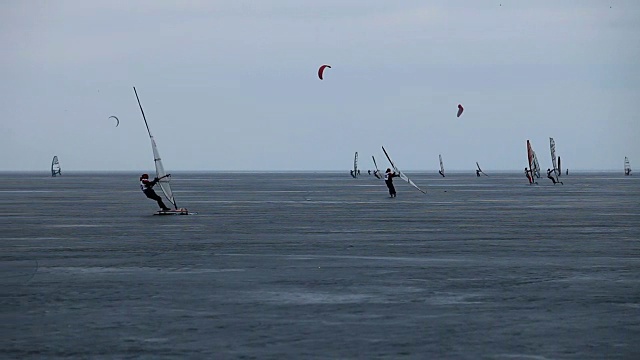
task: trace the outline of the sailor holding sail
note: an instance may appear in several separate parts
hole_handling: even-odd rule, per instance
[[[171,209],[166,206],[163,201],[161,197],[155,193],[152,186],[155,186],[159,180],[158,178],[154,178],[154,180],[150,181],[148,174],[142,174],[140,178],[140,185],[141,189],[146,196],[148,198],[156,201],[163,211],[170,211]]]
[[[395,173],[396,172],[391,172],[391,168],[387,168],[384,178],[384,179],[389,191],[390,197],[396,197],[396,193],[395,188],[393,184],[393,177],[396,177],[400,175]]]
[[[533,171],[525,167],[524,172],[526,176],[529,181],[530,185],[534,184],[533,175]]]

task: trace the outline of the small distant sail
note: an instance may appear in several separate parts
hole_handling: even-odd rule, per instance
[[[51,169],[52,177],[54,177],[58,175],[61,175],[61,170],[57,156],[54,156],[52,160]]]
[[[439,153],[439,163],[440,167],[439,174],[443,177],[445,177],[445,175],[443,163],[442,157]]]
[[[378,179],[382,179],[382,176],[377,166],[377,164],[374,156],[372,156],[373,161],[375,169],[374,174]]]
[[[478,162],[476,162],[477,168],[477,172],[478,174],[482,174],[486,176],[489,176],[485,173],[484,173],[480,167]]]
[[[460,104],[458,104],[458,106],[457,117],[459,118],[462,114],[464,110],[463,106]]]
[[[625,157],[624,162],[624,170],[625,176],[627,176],[631,175],[632,169],[631,171],[630,163],[628,157]]]
[[[552,174],[554,174],[555,178],[556,181],[559,182],[560,170],[556,156],[555,142],[553,138],[550,137],[550,150],[553,168],[552,170]]]
[[[357,178],[358,172],[358,152],[355,152],[354,159],[353,172],[352,176],[355,178]]]
[[[527,152],[529,165],[529,169],[532,173],[533,175],[531,176],[537,176],[535,177],[540,178],[540,168],[535,151],[532,148],[532,146],[529,140],[527,140]]]
[[[394,172],[398,173],[401,179],[402,179],[415,188],[424,194],[427,192],[423,190],[419,187],[410,179],[403,173],[398,169],[391,159],[389,155],[384,148],[383,146],[382,149],[386,156],[389,162],[394,170]]]
[[[559,170],[559,169],[556,156],[555,143],[554,139],[550,137],[550,150],[553,168],[554,169],[552,169],[557,178]]]

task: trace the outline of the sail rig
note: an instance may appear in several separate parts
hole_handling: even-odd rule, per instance
[[[628,157],[625,157],[624,162],[624,170],[625,176],[627,176],[631,175],[631,171],[630,163]]]
[[[156,176],[159,180],[158,182],[166,198],[171,202],[174,207],[174,209],[178,210],[177,204],[170,185],[170,179],[171,175],[167,174],[163,166],[162,161],[155,141],[150,131],[148,124],[135,87],[133,87],[139,107],[141,111],[143,119],[147,128],[151,143],[153,153],[156,172]]]
[[[374,174],[375,177],[379,179],[383,179],[382,178],[381,174],[377,166],[377,164],[374,156],[372,156],[373,161],[375,169]]]
[[[553,171],[556,177],[556,181],[561,174],[561,171],[559,165],[559,161],[556,157],[555,143],[554,139],[550,137],[550,149],[553,168]]]
[[[355,152],[354,159],[353,171],[352,176],[353,178],[357,178],[358,172],[357,174],[358,168],[357,164],[358,162],[358,152]]]
[[[439,161],[440,169],[439,174],[443,177],[445,177],[442,157],[439,153]]]
[[[479,173],[485,175],[483,176],[488,176],[487,174],[482,171],[480,167],[478,162],[476,162],[477,168]]]
[[[529,168],[532,172],[532,174],[538,178],[540,178],[540,168],[535,151],[532,148],[531,144],[529,140],[527,140],[527,151],[529,164]]]
[[[389,155],[386,151],[384,147],[382,147],[382,149],[395,172],[399,174],[400,178],[402,179],[415,188],[424,194],[427,192],[423,190],[414,183],[414,182],[398,169],[391,159]]]
[[[54,156],[52,160],[51,169],[52,177],[54,177],[58,175],[61,175],[61,170],[57,156]]]

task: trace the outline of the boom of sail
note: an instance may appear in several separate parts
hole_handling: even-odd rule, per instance
[[[52,177],[54,177],[58,175],[61,175],[61,170],[57,156],[54,156],[52,160],[51,169]]]
[[[402,179],[415,188],[424,194],[427,192],[423,190],[419,187],[410,179],[402,172],[398,169],[391,159],[389,155],[386,151],[384,147],[382,147],[382,149],[386,156],[389,162],[394,170],[394,172],[398,173],[401,179]]]
[[[159,180],[158,183],[161,188],[163,193],[169,202],[170,201],[176,210],[178,209],[177,204],[170,185],[170,179],[171,175],[166,172],[163,166],[162,162],[155,140],[150,131],[148,124],[135,87],[134,88],[134,92],[140,108],[142,115],[144,121],[150,138],[152,150],[154,158],[155,167],[156,171],[156,176]]]

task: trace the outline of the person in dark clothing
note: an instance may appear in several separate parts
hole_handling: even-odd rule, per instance
[[[556,180],[551,174],[554,172],[550,169],[548,169],[547,172],[547,177],[552,180],[552,181],[554,185],[556,184]]]
[[[384,179],[389,191],[390,197],[396,197],[396,192],[395,188],[393,184],[393,177],[397,177],[400,175],[393,172],[392,173],[390,168],[388,168],[385,174]]]
[[[482,176],[480,174],[480,170],[476,170],[476,176],[478,177]]]
[[[147,198],[157,201],[158,204],[163,211],[167,211],[172,210],[166,206],[163,201],[161,197],[153,190],[153,186],[155,186],[159,180],[158,178],[154,178],[154,180],[150,181],[148,174],[142,174],[140,178],[140,185],[141,189]]]
[[[371,170],[368,170],[368,175],[371,175]]]

